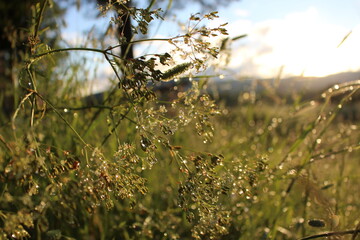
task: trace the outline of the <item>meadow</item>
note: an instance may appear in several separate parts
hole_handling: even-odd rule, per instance
[[[133,44],[122,38],[119,45],[105,48],[101,45],[66,48],[51,48],[42,34],[40,22],[49,2],[45,1],[35,7],[26,58],[17,67],[16,82],[10,92],[15,94],[13,112],[1,115],[0,141],[0,239],[263,239],[357,239],[360,230],[359,205],[360,182],[359,171],[360,140],[358,102],[359,81],[339,83],[309,99],[294,91],[291,96],[283,97],[276,94],[276,85],[268,85],[262,93],[246,90],[230,100],[216,94],[208,95],[212,79],[204,77],[193,81],[189,89],[182,91],[178,80],[165,92],[153,92],[148,83],[167,82],[185,75],[189,69],[199,72],[211,64],[208,58],[215,57],[222,52],[210,44],[209,39],[217,34],[227,36],[224,25],[214,28],[201,27],[200,21],[216,19],[217,13],[190,16],[187,33],[165,40],[176,47],[175,54],[181,51],[189,62],[178,63],[167,53],[128,59],[116,51],[122,45]],[[100,54],[113,70],[112,87],[99,99],[84,98],[82,93],[92,70],[83,68],[85,59],[65,61],[69,52],[89,52]],[[149,9],[127,9],[129,15],[138,21],[136,31],[146,32],[148,25],[160,12]],[[135,42],[154,40],[144,39]]]

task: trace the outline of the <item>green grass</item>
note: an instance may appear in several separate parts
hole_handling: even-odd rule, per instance
[[[98,239],[190,239],[194,237],[205,239],[212,235],[214,239],[296,239],[326,231],[332,232],[354,229],[359,222],[359,188],[358,161],[360,134],[358,121],[346,119],[338,105],[326,101],[303,103],[300,108],[291,104],[274,104],[259,97],[254,103],[241,100],[237,106],[219,108],[220,115],[213,117],[211,121],[215,128],[211,142],[204,143],[195,126],[196,118],[186,126],[174,126],[171,120],[181,108],[181,104],[161,117],[154,112],[146,112],[162,123],[179,129],[167,138],[172,147],[170,151],[164,144],[156,143],[155,157],[157,161],[154,165],[149,163],[149,152],[140,149],[142,136],[135,123],[136,115],[127,112],[127,108],[123,106],[111,110],[104,108],[69,109],[65,111],[58,109],[59,113],[49,110],[44,118],[29,131],[20,127],[28,117],[27,112],[21,112],[15,123],[17,128],[13,135],[10,129],[2,128],[1,179],[3,228],[6,233],[8,225],[4,222],[13,216],[12,224],[30,228],[30,234],[45,237],[52,234],[83,239],[94,237]],[[114,153],[124,149],[126,143],[134,144],[134,153],[127,153],[129,162],[122,166],[119,174],[131,177],[122,179],[119,184],[130,184],[120,198],[110,192],[102,193],[102,173],[111,178],[112,172],[97,172],[104,166],[116,166],[123,159],[114,157]],[[185,205],[179,208],[179,189],[187,184],[190,175],[186,174],[181,158],[186,159],[190,172],[196,173],[194,162],[197,156],[202,156],[204,175],[209,170],[212,183],[200,185],[184,195]],[[221,163],[213,168],[205,161],[211,154],[222,154]],[[88,145],[97,146],[101,153],[93,148],[86,147],[58,114],[62,116],[83,138]],[[142,186],[133,177],[145,178],[146,195],[140,194]],[[35,225],[17,220],[16,216],[31,216]],[[47,210],[30,213],[28,209],[39,209],[44,203]],[[200,214],[204,211],[211,215],[215,210],[219,215],[208,218]],[[161,134],[161,128],[150,128],[153,134]],[[196,181],[207,181],[200,171]],[[202,192],[204,199],[195,196],[191,191]],[[309,221],[317,223],[324,226],[320,228],[309,225]],[[115,119],[122,119],[114,132]],[[88,192],[88,187],[96,189],[97,193]],[[213,204],[206,194],[217,199]],[[189,215],[194,214],[194,219],[189,223]],[[110,101],[118,101],[119,97],[113,97]],[[159,139],[146,135],[152,141]],[[212,188],[221,192],[211,193]],[[107,161],[109,165],[102,165],[102,161]],[[58,104],[69,105],[66,101]],[[348,107],[354,103],[347,102]],[[19,175],[8,175],[13,172]]]
[[[353,98],[359,90],[359,83],[341,84],[311,101],[301,101],[302,95],[292,96],[293,103],[276,95],[272,86],[267,86],[264,95],[243,94],[230,108],[219,99],[219,107],[207,95],[201,94],[207,82],[202,80],[186,93],[168,94],[174,98],[158,101],[146,87],[148,79],[160,81],[164,76],[155,66],[156,59],[165,64],[170,55],[153,55],[157,58],[123,59],[110,51],[120,45],[104,50],[91,48],[41,49],[35,41],[30,47],[37,55],[30,56],[18,80],[20,89],[13,89],[19,98],[12,119],[1,115],[0,140],[0,239],[237,239],[285,239],[318,238],[318,233],[343,234],[354,240],[359,228],[359,170],[360,131],[359,119],[349,117],[359,105]],[[55,53],[77,50],[99,52],[112,66],[117,85],[105,95],[105,101],[96,105],[89,105],[80,94],[90,70],[82,68],[81,61],[61,64]],[[213,55],[217,52],[203,40],[195,39],[198,34],[207,36],[211,31],[227,33],[222,27],[206,31],[196,22],[188,33],[170,39],[169,44],[175,44],[174,40],[188,42],[194,51],[187,53],[193,67],[200,69],[208,65],[193,52]],[[171,75],[183,72],[183,66],[169,65]],[[35,36],[40,25],[42,10],[34,13],[37,20]],[[203,17],[211,19],[216,16],[215,12]],[[192,21],[199,21],[197,15],[191,17]],[[143,9],[142,14],[155,14]],[[126,77],[119,76],[119,72],[126,72]],[[51,54],[54,61],[47,61]]]

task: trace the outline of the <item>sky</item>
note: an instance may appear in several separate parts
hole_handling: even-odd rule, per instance
[[[344,71],[356,71],[360,69],[359,55],[360,49],[360,1],[352,0],[341,1],[329,0],[305,0],[299,1],[287,0],[275,0],[271,1],[261,0],[244,0],[232,6],[230,11],[223,9],[220,13],[224,21],[229,22],[228,29],[231,35],[247,33],[249,37],[234,47],[233,60],[230,64],[230,68],[239,70],[241,74],[250,75],[257,75],[261,77],[273,77],[282,69],[283,75],[323,76]],[[350,31],[352,32],[345,41],[339,46],[341,42]]]
[[[240,0],[217,9],[220,17],[211,23],[211,27],[227,22],[227,29],[231,37],[247,34],[246,38],[231,43],[231,61],[227,67],[225,73],[239,77],[244,76],[266,78],[277,76],[281,72],[282,77],[295,76],[312,76],[319,77],[341,72],[360,71],[360,0],[263,0]],[[66,16],[68,26],[63,32],[63,38],[72,46],[81,45],[86,39],[86,32],[94,26],[100,33],[108,23],[108,18],[92,19],[96,14],[96,6],[82,8],[79,12],[74,8],[69,9]],[[177,12],[177,19],[170,18],[159,26],[157,21],[150,32],[150,37],[159,37],[174,36],[179,34],[178,21],[186,22],[189,16],[202,9],[190,3],[185,8]],[[169,49],[163,44],[154,43],[150,45],[137,45],[136,54],[143,54],[147,51],[154,52],[163,52]],[[92,56],[97,64],[101,61],[101,56]],[[103,75],[109,74],[110,70],[103,70]],[[347,39],[340,45],[346,35]]]

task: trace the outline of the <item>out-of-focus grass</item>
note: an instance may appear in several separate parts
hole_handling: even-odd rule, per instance
[[[352,109],[357,107],[356,102],[345,101],[340,109],[338,101],[333,102],[324,100],[303,102],[291,104],[285,102],[281,104],[263,100],[259,97],[255,102],[240,98],[237,106],[227,107],[220,107],[222,114],[214,120],[216,130],[212,143],[200,144],[197,135],[191,128],[182,130],[174,136],[173,143],[182,146],[182,151],[195,152],[217,152],[224,156],[224,163],[217,168],[217,173],[229,183],[230,194],[223,197],[222,203],[223,209],[230,211],[231,221],[229,232],[223,239],[295,239],[325,231],[337,231],[354,228],[358,223],[359,202],[358,201],[360,180],[358,175],[360,139],[359,122],[355,119],[348,119],[345,106]],[[163,214],[176,211],[176,190],[178,177],[175,163],[168,154],[160,155],[158,164],[147,174],[150,193],[145,199],[144,207]],[[186,220],[182,218],[182,222],[175,223],[176,232],[184,237],[189,226]],[[348,98],[346,94],[339,100]]]
[[[323,100],[318,102],[312,101],[296,104],[280,104],[265,100],[258,99],[252,102],[240,98],[238,105],[223,110],[223,115],[216,120],[216,134],[213,142],[208,146],[202,146],[203,150],[221,152],[225,157],[224,166],[219,170],[224,177],[231,176],[232,189],[230,199],[224,199],[224,207],[230,209],[233,223],[229,234],[229,239],[295,239],[322,231],[331,231],[355,228],[359,221],[358,217],[359,207],[358,197],[360,193],[358,172],[359,164],[360,133],[358,119],[348,119],[347,112],[349,108],[353,110],[358,106],[356,102],[348,102],[350,96],[344,95],[334,102]],[[314,222],[326,226],[319,228],[309,226]]]
[[[221,209],[228,212],[230,219],[230,226],[224,239],[295,239],[320,232],[354,229],[358,222],[360,183],[358,172],[359,160],[360,127],[357,119],[348,119],[346,113],[347,108],[356,106],[356,102],[346,101],[342,103],[323,100],[289,104],[284,101],[274,103],[268,98],[249,99],[245,93],[236,106],[226,107],[219,103],[220,114],[212,120],[216,130],[212,142],[204,144],[192,125],[182,128],[171,137],[172,144],[179,147],[178,154],[218,153],[225,157],[221,165],[216,167],[216,172],[227,184],[229,188],[228,194],[221,197]],[[133,208],[128,200],[114,200],[114,208],[107,210],[102,207],[92,213],[87,213],[85,209],[81,210],[80,228],[67,229],[59,228],[64,236],[69,235],[84,238],[88,236],[105,239],[120,237],[124,239],[190,239],[193,223],[189,223],[178,205],[178,190],[181,182],[186,180],[179,170],[175,157],[159,144],[156,155],[158,162],[150,169],[145,170],[139,169],[138,174],[147,179],[148,194],[135,196],[137,203]],[[100,107],[82,108],[84,104],[74,91],[80,82],[70,82],[67,88],[59,90],[60,99],[56,94],[47,98],[60,110],[62,115],[79,133],[87,143],[102,148],[105,156],[111,159],[117,150],[119,142],[140,142],[135,121],[136,116],[130,113],[118,124],[112,119],[118,119],[129,110],[127,104],[111,109],[104,109]],[[47,144],[38,149],[51,148],[58,159],[66,151],[77,153],[84,151],[80,141],[55,113],[48,109],[47,116],[36,127],[37,136],[17,136],[17,138],[37,139],[40,144]],[[110,96],[107,105],[114,107],[122,96],[116,93]],[[49,224],[49,229],[56,228],[57,216]],[[9,139],[11,134],[3,129],[2,137]],[[20,127],[23,119],[19,116],[16,124]],[[76,176],[71,173],[66,178],[76,180]],[[339,101],[348,97],[345,93]],[[37,181],[41,187],[40,176]],[[56,207],[58,200],[52,203]],[[26,111],[21,113],[26,118]],[[145,154],[138,150],[139,155]]]

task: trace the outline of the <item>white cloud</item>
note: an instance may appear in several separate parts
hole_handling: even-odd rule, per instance
[[[246,10],[242,9],[236,9],[235,12],[236,16],[241,17],[247,17],[251,14]]]
[[[337,47],[343,38],[350,30],[339,25],[330,24],[323,21],[319,12],[316,8],[310,8],[304,12],[291,13],[280,19],[274,19],[265,21],[258,23],[254,23],[244,20],[240,20],[230,23],[228,27],[230,34],[234,36],[241,34],[245,31],[248,35],[247,39],[239,40],[239,43],[234,42],[233,49],[233,57],[229,67],[238,71],[240,75],[246,75],[266,77],[272,77],[276,76],[280,68],[284,65],[283,76],[290,75],[321,76],[343,71],[354,71],[360,69],[360,62],[357,60],[360,53],[360,25],[356,27],[346,41],[338,49]]]

